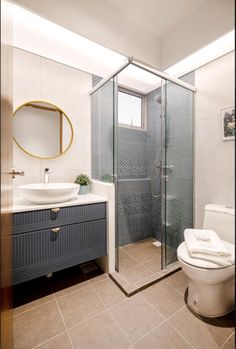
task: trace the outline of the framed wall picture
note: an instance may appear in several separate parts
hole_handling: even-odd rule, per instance
[[[233,106],[234,107],[229,107],[222,109],[222,138],[225,142],[227,140],[231,140],[235,139],[235,107]]]

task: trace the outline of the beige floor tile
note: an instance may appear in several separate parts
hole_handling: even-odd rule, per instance
[[[126,251],[124,252],[128,253],[134,249],[136,249],[140,244],[140,242],[134,242],[136,243],[131,243],[123,246],[119,248],[121,249],[119,250]]]
[[[136,242],[136,244],[144,246],[148,246],[152,245],[152,243],[157,241],[157,240],[153,238],[150,238]]]
[[[57,336],[45,343],[36,347],[38,349],[73,349],[70,341],[68,336],[66,332],[63,333]]]
[[[89,286],[81,289],[70,294],[62,297],[58,298],[58,303],[62,313],[64,320],[68,329],[71,327],[82,321],[86,320],[90,317],[95,315],[105,309],[103,305],[96,294],[93,289]]]
[[[181,293],[184,295],[186,290],[188,286],[188,280],[186,276],[183,271],[179,271],[169,276],[165,279],[168,284],[176,289]]]
[[[149,246],[145,246],[145,248],[148,252],[150,258],[148,259],[150,260],[156,258],[161,258],[161,248],[159,247],[153,246],[155,245],[151,245]]]
[[[150,244],[146,244],[145,247],[147,249],[150,251],[151,251],[157,255],[159,255],[160,257],[161,253],[161,246],[157,246],[155,245],[151,242]]]
[[[119,252],[119,271],[121,272],[127,269],[138,265],[139,264],[140,264],[137,260],[132,257],[127,253],[121,250]]]
[[[133,294],[136,290],[137,292],[137,285],[135,284],[125,284],[127,285],[123,286],[124,289],[127,294]]]
[[[55,298],[54,294],[52,294],[47,296],[39,298],[31,302],[25,304],[13,309],[13,312],[14,316],[21,314],[25,312],[33,309],[41,305],[45,304],[54,300],[55,300]]]
[[[115,271],[115,273],[114,271],[111,275],[118,283],[121,287],[122,287],[128,284],[128,281],[123,277],[122,277],[120,273]]]
[[[186,304],[184,302],[184,298],[181,294],[166,283],[164,281],[160,281],[160,282],[149,287],[142,291],[142,293],[145,298],[153,306],[166,318],[170,316]]]
[[[75,349],[117,349],[128,348],[130,344],[126,338],[107,311],[103,312],[105,313],[100,314],[93,318],[69,330],[69,334]]]
[[[145,263],[144,265],[153,272],[159,272],[161,269],[161,257],[157,257],[159,258],[155,258],[151,260],[150,261]]]
[[[96,283],[93,286],[93,287],[106,307],[109,307],[118,303],[127,298],[124,294],[118,287],[111,279],[107,279]]]
[[[224,344],[222,348],[223,349],[235,349],[235,334],[234,332]]]
[[[15,317],[14,318],[13,329],[14,327],[14,349],[30,349],[35,346],[39,344],[64,331],[65,329],[56,301],[53,301],[49,303],[38,307]]]
[[[160,314],[151,307],[144,299],[140,294],[137,294],[110,309],[110,311],[118,323],[121,328],[132,343],[136,341],[163,321],[163,319]]]
[[[128,251],[129,255],[134,258],[141,263],[145,263],[155,258],[157,254],[152,251],[152,250],[147,248],[143,246],[138,246],[134,248],[133,248]]]
[[[173,316],[169,321],[194,347],[201,349],[212,349],[221,347],[229,336],[231,332],[226,328],[225,328],[211,324],[211,321],[207,322],[203,321],[203,319],[193,315],[186,307],[180,311]]]
[[[129,283],[135,283],[146,277],[154,273],[143,265],[141,263],[140,265],[128,269],[120,273],[121,276],[125,278],[128,282]]]
[[[68,287],[65,288],[55,292],[55,294],[54,292],[56,298],[60,298],[59,297],[71,294],[73,292],[77,291],[82,288],[89,286],[89,281],[84,281],[82,282],[81,282],[72,286]]]
[[[13,310],[14,315],[18,315],[24,312],[54,300],[55,299],[50,283],[49,279],[42,277],[37,279],[33,280],[14,286],[13,290],[14,300],[14,312]]]
[[[108,279],[108,275],[107,273],[103,273],[103,274],[96,276],[88,280],[89,284],[93,284],[100,281]]]
[[[134,347],[137,349],[189,349],[194,347],[190,344],[180,335],[167,323],[165,321],[165,323],[157,327],[157,328],[134,345]]]
[[[143,287],[148,285],[148,284],[152,283],[160,278],[162,278],[162,274],[159,272],[155,273],[153,273],[150,275],[142,279],[136,283],[136,286],[140,288],[144,288]]]

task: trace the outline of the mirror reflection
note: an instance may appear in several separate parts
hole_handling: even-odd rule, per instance
[[[40,101],[32,101],[22,105],[14,112],[13,127],[13,133],[16,144],[25,152],[31,156],[39,158],[49,159],[57,157],[65,153],[69,148],[72,142],[73,136],[73,130],[72,125],[67,115],[59,108],[51,103]]]

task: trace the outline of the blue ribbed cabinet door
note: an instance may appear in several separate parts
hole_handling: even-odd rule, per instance
[[[82,223],[69,225],[60,227],[59,231],[55,232],[54,228],[47,229],[21,234],[17,234],[13,236],[13,252],[14,256],[13,275],[13,280],[14,284],[28,280],[75,265],[84,262],[106,255],[106,221],[103,219]]]

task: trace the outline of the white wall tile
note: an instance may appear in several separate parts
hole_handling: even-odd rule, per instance
[[[78,120],[85,120],[89,121],[91,117],[90,108],[90,98],[89,91],[91,88],[92,82],[92,78],[90,74],[69,67],[46,59],[42,59],[41,75],[42,93],[42,99],[48,99],[56,104],[63,109],[70,119],[74,122]]]
[[[223,141],[222,136],[221,115],[217,115],[209,118],[197,120],[196,125],[196,172],[202,172],[206,173],[210,172],[226,174],[232,174],[234,170],[234,141]]]
[[[30,156],[26,153],[21,150],[16,144],[17,143],[13,142],[13,167],[15,167],[17,169],[26,169],[39,170],[40,168],[40,159]]]
[[[33,54],[27,53],[18,49],[14,48],[13,51],[13,106],[14,110],[23,103],[41,98],[40,91],[40,62],[41,58]]]
[[[72,183],[74,182],[76,177],[81,173],[85,173],[88,174],[89,172],[89,170],[85,168],[81,167],[80,168],[74,169],[69,169],[71,170],[65,169],[52,169],[52,170],[49,175],[49,181],[52,182],[68,182]],[[44,168],[42,168],[40,172],[40,181],[43,182],[44,182]]]
[[[211,203],[226,205],[232,205],[234,201],[234,175],[233,173],[229,175],[227,174],[210,173],[206,173],[200,174],[199,172],[196,176],[196,192],[203,198],[205,198]]]
[[[234,59],[234,52],[232,52],[200,68],[196,71],[195,84],[197,88],[197,92],[195,96],[195,111],[196,119],[203,118],[210,116],[219,115],[222,108],[229,106],[234,105],[234,78],[235,74],[234,72],[235,68]]]
[[[194,210],[194,223],[195,227],[202,228],[204,212],[204,206],[209,203],[221,204],[228,206],[234,205],[235,176],[234,175],[234,149],[235,141],[222,141],[221,109],[230,106],[234,106],[234,53],[230,53],[196,70],[195,80],[198,89],[195,98],[195,187]]]
[[[195,222],[194,226],[198,228],[202,228],[204,212],[205,205],[211,203],[228,206],[234,206],[234,183],[235,179],[234,174],[230,175],[226,175],[213,173],[207,173],[202,174],[196,174],[195,197],[195,203],[194,207],[195,217]]]

